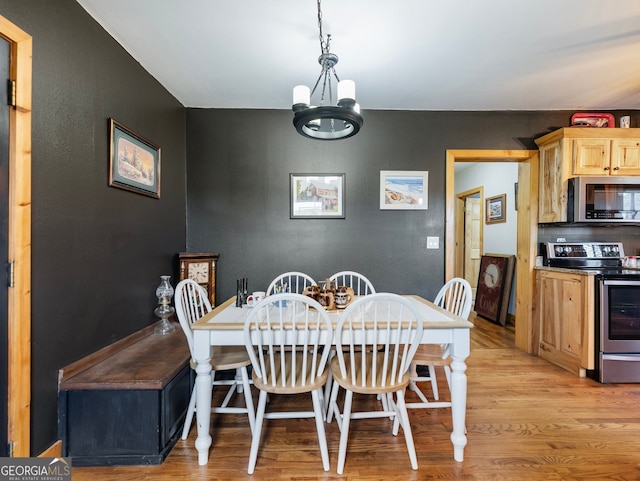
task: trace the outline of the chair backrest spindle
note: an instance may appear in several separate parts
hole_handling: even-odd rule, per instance
[[[316,285],[316,282],[311,277],[304,273],[300,272],[290,271],[279,275],[272,281],[267,289],[266,294],[267,296],[275,294],[288,292],[301,294],[305,288],[312,285]]]
[[[352,288],[356,296],[363,296],[373,294],[376,292],[372,282],[363,275],[354,271],[341,271],[334,274],[330,277],[330,280],[335,281],[338,286],[346,286]]]
[[[345,309],[338,322],[335,334],[336,352],[342,376],[350,379],[353,386],[366,387],[384,387],[400,383],[407,373],[412,359],[422,336],[423,322],[410,300],[394,294],[378,293],[359,299]]]
[[[318,302],[308,296],[292,293],[270,295],[254,306],[248,316],[244,326],[245,343],[256,374],[265,383],[275,388],[279,386],[284,389],[304,386],[314,382],[324,372],[332,340],[332,326],[326,311]]]
[[[460,278],[452,278],[441,288],[434,301],[435,304],[464,319],[468,319],[471,310],[472,294],[472,288],[467,280]]]
[[[175,290],[175,308],[178,319],[187,340],[190,351],[193,358],[193,335],[190,325],[203,316],[211,310],[211,305],[207,296],[206,290],[194,281],[190,279],[186,279],[179,282]]]

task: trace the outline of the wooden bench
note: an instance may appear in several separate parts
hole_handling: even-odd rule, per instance
[[[186,413],[193,384],[192,370],[189,365],[190,355],[185,337],[179,326],[173,332],[163,335],[154,333],[152,325],[98,351],[60,370],[59,375],[59,434],[63,444],[63,456],[71,456],[75,466],[161,464],[179,437]]]

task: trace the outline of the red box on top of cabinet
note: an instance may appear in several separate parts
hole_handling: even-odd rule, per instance
[[[615,120],[612,114],[608,113],[574,113],[571,118],[571,125],[577,127],[615,128]]]

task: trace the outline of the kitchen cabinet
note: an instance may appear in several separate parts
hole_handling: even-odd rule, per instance
[[[562,222],[567,220],[568,167],[564,158],[563,153],[565,149],[565,139],[557,139],[552,142],[540,146],[539,208],[539,223],[558,222]]]
[[[598,138],[594,139],[588,138],[583,139],[573,139],[572,172],[573,175],[592,175],[597,176],[608,175],[611,171],[610,165],[611,163],[611,151],[610,147],[611,141],[605,138]]]
[[[536,270],[536,303],[534,308],[539,329],[538,355],[543,358],[569,371],[584,377],[587,369],[591,370],[595,368],[594,348],[595,323],[594,318],[594,275],[578,271],[547,269],[549,270]]]
[[[540,149],[539,204],[539,223],[567,222],[568,179],[577,176],[604,176],[608,175],[627,176],[640,176],[640,129],[594,128],[569,127],[559,129],[535,140]]]
[[[573,144],[573,176],[583,175],[604,176],[608,175],[623,176],[635,176],[640,175],[640,139],[613,139],[604,138],[600,139],[574,139]]]

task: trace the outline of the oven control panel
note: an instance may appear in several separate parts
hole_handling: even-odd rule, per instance
[[[565,243],[547,243],[547,255],[549,259],[560,258],[587,259],[620,259],[624,257],[623,247],[621,242],[604,242]]]

